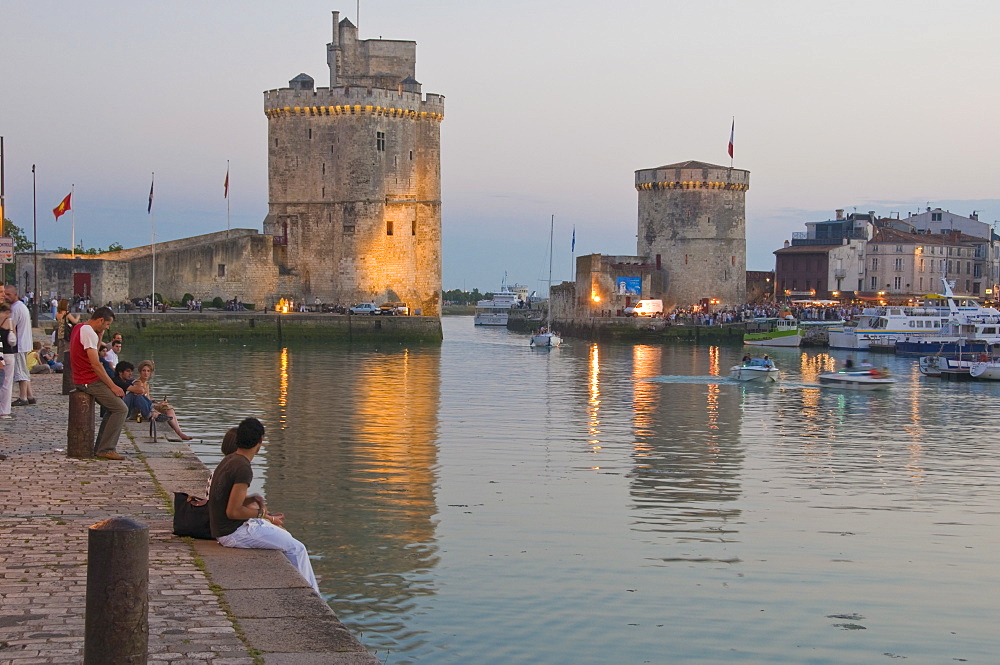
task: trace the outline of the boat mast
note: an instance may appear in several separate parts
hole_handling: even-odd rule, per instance
[[[550,256],[548,282],[549,292],[548,297],[547,314],[546,318],[547,322],[547,332],[551,333],[552,329],[551,322],[552,298],[552,294],[551,290],[552,286],[552,273],[554,229],[554,214],[552,214],[550,221]]]

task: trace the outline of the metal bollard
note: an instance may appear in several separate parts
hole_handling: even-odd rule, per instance
[[[148,526],[124,517],[114,517],[89,526],[85,626],[84,665],[141,665],[147,663],[148,641],[148,551],[149,537]]]
[[[63,355],[62,394],[67,395],[71,393],[74,389],[72,374],[70,363],[70,355],[68,350]]]
[[[95,442],[95,422],[94,411],[95,401],[94,397],[85,392],[74,389],[69,395],[67,443],[67,457],[90,458],[94,456]]]

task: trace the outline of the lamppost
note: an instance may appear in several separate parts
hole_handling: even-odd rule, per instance
[[[32,324],[33,327],[38,327],[38,306],[37,308],[38,294],[37,265],[37,206],[35,166],[33,163],[32,168],[33,192],[33,292],[33,296],[30,303]]]

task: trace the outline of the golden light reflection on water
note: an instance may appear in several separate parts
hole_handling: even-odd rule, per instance
[[[649,442],[645,437],[652,435],[655,427],[654,419],[657,409],[660,390],[659,384],[646,380],[659,375],[662,358],[662,347],[656,347],[645,345],[636,345],[633,349],[633,370],[632,377],[633,392],[632,407],[634,416],[633,425],[636,436],[641,437],[635,444],[637,454],[649,449]]]
[[[588,441],[594,451],[600,450],[600,418],[599,414],[600,404],[600,352],[597,344],[592,344],[589,350],[588,373],[588,388],[589,392],[587,409]]]
[[[279,359],[279,380],[278,409],[278,421],[281,429],[285,429],[288,419],[287,407],[288,401],[288,395],[289,379],[288,375],[289,359],[289,351],[287,347],[281,348]]]

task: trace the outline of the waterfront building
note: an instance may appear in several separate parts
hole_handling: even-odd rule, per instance
[[[289,80],[288,87],[265,92],[263,106],[267,121],[269,204],[262,231],[237,229],[156,244],[83,258],[51,253],[39,254],[38,292],[86,297],[97,303],[147,297],[155,282],[155,291],[167,300],[180,300],[185,293],[208,303],[217,297],[271,309],[280,301],[347,305],[354,302],[406,302],[412,314],[440,315],[441,255],[440,124],[443,118],[443,96],[423,92],[415,76],[415,41],[359,39],[356,26],[333,11],[333,36],[327,47],[330,86],[316,88],[312,77],[303,73]],[[31,254],[18,255],[18,275],[27,275],[25,291],[35,289]]]

